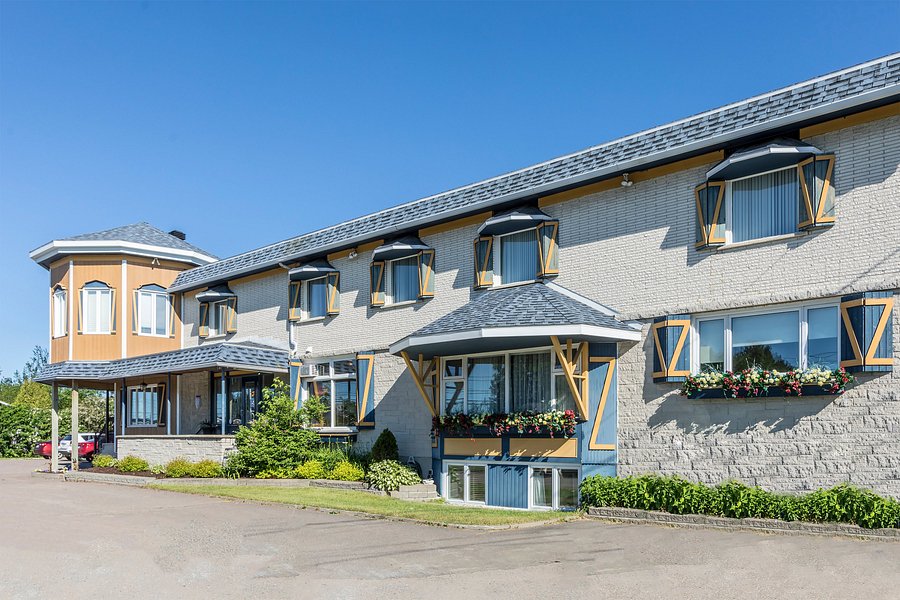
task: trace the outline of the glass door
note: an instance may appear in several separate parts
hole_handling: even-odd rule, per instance
[[[242,384],[242,424],[246,425],[255,418],[259,396],[259,380],[255,377],[250,378],[244,378]]]

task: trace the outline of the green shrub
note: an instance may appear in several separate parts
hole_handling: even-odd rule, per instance
[[[384,429],[378,437],[371,450],[371,461],[375,463],[386,460],[399,461],[399,453],[396,439],[392,432],[388,429]]]
[[[113,457],[109,455],[99,454],[95,454],[92,459],[92,466],[95,467],[107,468],[110,467],[115,467],[118,465],[118,461]]]
[[[315,460],[320,462],[326,472],[330,472],[339,464],[349,460],[348,453],[342,445],[334,444],[323,444],[320,448],[310,451],[304,458],[304,462],[311,460]]]
[[[624,478],[597,476],[585,478],[580,487],[582,506],[603,506],[662,511],[678,514],[701,514],[739,518],[764,518],[794,521],[851,523],[868,528],[900,527],[900,502],[879,496],[870,491],[846,484],[801,495],[777,494],[736,481],[727,481],[713,487],[691,482],[677,476],[668,477],[651,474]]]
[[[257,479],[286,479],[294,477],[295,473],[295,469],[287,469],[282,468],[278,469],[275,469],[263,471],[253,476]]]
[[[296,410],[287,385],[279,379],[272,386],[264,389],[260,413],[252,424],[239,429],[236,435],[237,452],[228,460],[228,471],[244,476],[251,476],[267,471],[275,471],[279,469],[291,469],[302,462],[310,452],[321,447],[318,433],[303,428],[301,414]]]
[[[148,469],[150,473],[154,475],[158,475],[165,474],[165,465],[150,465],[149,469]]]
[[[191,476],[198,478],[215,478],[224,476],[224,470],[220,464],[212,460],[202,460],[192,465]]]
[[[295,477],[303,479],[324,479],[326,475],[325,469],[322,463],[317,460],[310,460],[295,468]]]
[[[394,460],[384,460],[372,463],[366,476],[366,481],[372,486],[383,491],[393,491],[398,490],[401,485],[414,485],[422,482],[419,476],[411,469]]]
[[[123,472],[130,472],[149,471],[149,463],[144,459],[134,456],[129,455],[118,461],[118,469]]]
[[[192,477],[194,464],[185,459],[180,457],[174,459],[165,465],[164,471],[167,477],[173,478]]]
[[[26,457],[31,455],[33,447],[36,443],[50,438],[50,414],[48,410],[43,410],[24,404],[15,403],[8,405],[0,405],[0,457]],[[61,424],[65,423],[60,418]],[[60,434],[64,433],[60,428]]]
[[[344,461],[337,464],[327,475],[327,479],[343,481],[362,481],[365,477],[365,473],[362,468],[348,461]]]

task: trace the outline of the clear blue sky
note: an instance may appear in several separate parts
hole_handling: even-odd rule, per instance
[[[699,3],[695,4],[435,3],[353,3],[18,2],[0,1],[0,278],[7,286],[0,295],[0,368],[7,376],[22,365],[34,344],[48,344],[47,273],[28,259],[27,252],[51,239],[146,220],[163,229],[182,228],[192,242],[220,256],[228,256],[365,213],[485,178],[898,50],[900,3]]]

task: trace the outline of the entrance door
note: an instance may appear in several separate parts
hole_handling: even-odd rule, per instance
[[[249,421],[253,420],[257,411],[259,388],[259,380],[255,377],[251,378],[244,378],[242,384],[242,398],[243,402],[242,423],[246,425]]]

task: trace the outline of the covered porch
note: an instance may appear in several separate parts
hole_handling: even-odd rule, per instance
[[[52,469],[58,469],[58,386],[72,386],[73,439],[77,439],[78,389],[105,390],[111,399],[106,437],[118,455],[136,454],[158,465],[180,455],[200,459],[222,456],[222,449],[240,426],[252,421],[258,409],[263,388],[271,384],[275,377],[286,376],[288,371],[288,351],[248,342],[210,344],[173,351],[113,361],[68,361],[48,365],[35,380],[52,385]],[[77,468],[77,458],[73,456],[73,468]]]

